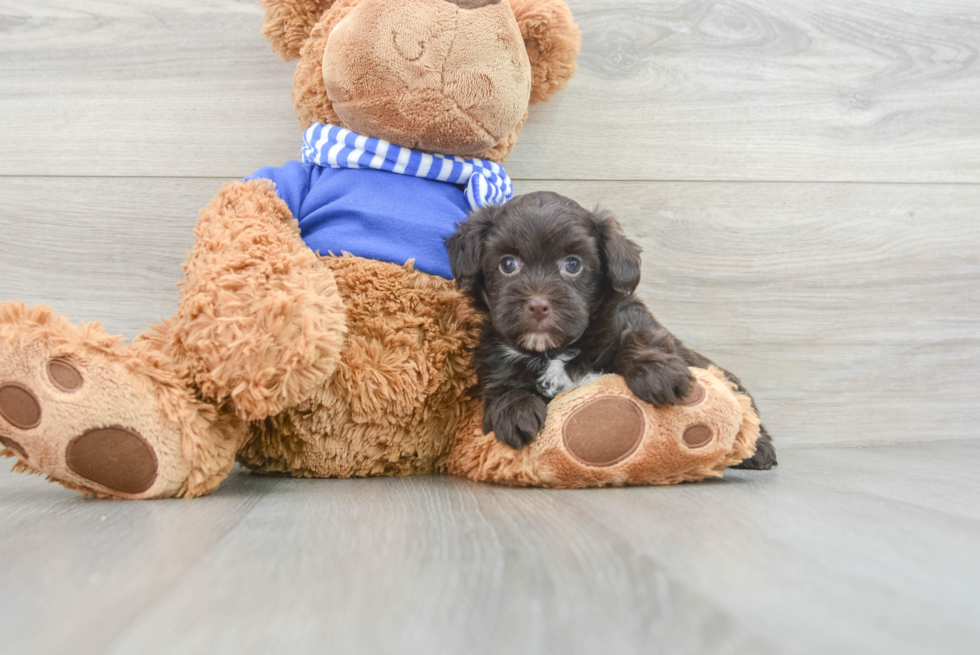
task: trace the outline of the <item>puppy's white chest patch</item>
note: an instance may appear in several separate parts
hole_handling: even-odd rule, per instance
[[[578,387],[602,376],[597,373],[589,373],[573,379],[566,370],[566,362],[570,357],[550,359],[548,365],[539,377],[537,383],[539,392],[550,399],[557,395]]]

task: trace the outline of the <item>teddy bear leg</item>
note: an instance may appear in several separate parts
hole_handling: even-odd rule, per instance
[[[472,478],[506,484],[568,488],[668,484],[720,476],[724,469],[751,456],[759,433],[759,422],[747,395],[736,393],[719,369],[691,369],[697,381],[685,404],[655,407],[633,397],[621,376],[609,375],[557,397],[549,404],[547,421],[535,441],[518,452],[496,441],[492,434],[485,436],[474,422],[471,438],[459,440],[449,471]]]
[[[73,325],[44,306],[30,308],[19,302],[0,303],[0,452],[2,456],[17,458],[14,471],[41,473],[68,488],[99,497],[135,499],[201,495],[213,489],[228,474],[245,425],[233,415],[200,402],[171,369],[161,351],[164,341],[162,327],[146,334],[127,346],[120,337],[108,335],[98,323]]]
[[[226,185],[200,214],[194,248],[188,255],[178,311],[167,327],[167,350],[180,376],[192,382],[206,399],[219,406],[230,398],[238,415],[247,420],[264,419],[306,399],[331,376],[339,358],[345,331],[345,311],[332,272],[304,242],[287,205],[278,197],[271,182],[263,179]]]

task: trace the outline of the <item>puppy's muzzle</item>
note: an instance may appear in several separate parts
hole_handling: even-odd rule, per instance
[[[551,317],[551,304],[549,300],[540,296],[534,296],[529,299],[525,305],[526,310],[534,321],[539,325]]]
[[[539,352],[557,346],[559,341],[553,333],[555,329],[555,314],[550,300],[540,295],[535,295],[528,299],[524,305],[524,317],[525,333],[521,339],[521,345],[526,349]]]

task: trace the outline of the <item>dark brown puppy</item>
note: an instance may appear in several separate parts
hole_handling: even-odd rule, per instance
[[[626,238],[614,217],[606,211],[589,212],[573,201],[555,193],[539,192],[517,197],[502,206],[480,208],[447,241],[451,266],[459,288],[468,290],[476,308],[489,314],[473,359],[485,399],[484,432],[493,431],[499,441],[518,449],[534,440],[545,420],[548,399],[606,373],[620,374],[636,397],[655,405],[675,404],[688,393],[692,379],[688,366],[706,367],[713,362],[686,347],[658,323],[641,300],[632,295],[640,280],[640,247]],[[770,436],[762,429],[755,456],[739,465],[744,468],[769,469],[777,463]],[[726,371],[726,375],[743,390],[739,381]]]

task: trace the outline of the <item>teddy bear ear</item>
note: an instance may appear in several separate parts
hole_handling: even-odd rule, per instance
[[[576,59],[581,46],[581,34],[569,8],[563,0],[509,0],[521,31],[532,68],[532,86],[530,104],[546,101],[555,93],[563,88],[577,69]]]
[[[265,10],[265,17],[261,32],[270,42],[275,51],[288,61],[297,58],[303,44],[309,37],[314,27],[323,14],[334,4],[336,0],[262,0]]]

